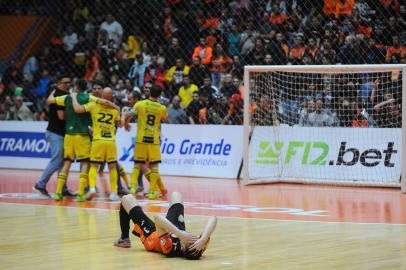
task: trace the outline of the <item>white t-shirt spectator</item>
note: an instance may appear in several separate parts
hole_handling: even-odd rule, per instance
[[[106,21],[101,24],[100,29],[103,30],[107,31],[109,40],[112,39],[118,44],[121,43],[121,38],[123,33],[123,29],[120,23],[116,21],[115,21],[110,24],[109,25]]]
[[[78,41],[78,37],[76,33],[70,33],[72,34],[67,34],[63,37],[63,41],[66,46],[68,51],[71,51],[77,43]]]

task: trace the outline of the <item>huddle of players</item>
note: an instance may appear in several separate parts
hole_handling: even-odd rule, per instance
[[[160,141],[159,137],[161,121],[165,121],[167,117],[166,107],[157,102],[161,92],[160,86],[152,86],[150,98],[136,103],[131,110],[123,110],[123,117],[120,117],[120,108],[112,102],[113,98],[112,88],[106,87],[102,90],[100,98],[87,93],[87,81],[78,79],[71,94],[55,97],[53,92],[48,99],[48,103],[65,107],[66,133],[64,140],[64,164],[58,176],[57,188],[54,196],[54,200],[63,200],[62,189],[66,181],[72,162],[76,160],[81,163],[81,169],[79,177],[79,186],[76,201],[92,200],[96,195],[96,186],[97,170],[100,164],[107,163],[109,168],[110,186],[110,200],[115,201],[120,200],[117,191],[118,170],[128,186],[127,176],[121,166],[117,165],[117,152],[115,140],[116,128],[124,126],[127,130],[131,129],[129,122],[133,116],[138,118],[138,124],[136,142],[134,149],[134,167],[130,186],[131,192],[135,193],[139,174],[142,172],[150,182],[150,191],[146,197],[153,199],[167,193],[165,186],[159,174],[157,166],[161,159],[160,154]],[[88,184],[89,190],[85,195],[85,189]],[[91,126],[92,139],[88,133]]]

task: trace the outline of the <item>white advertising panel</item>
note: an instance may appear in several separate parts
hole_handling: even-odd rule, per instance
[[[401,167],[401,129],[377,128],[341,128],[289,127],[282,126],[278,127],[255,127],[251,138],[249,150],[249,179],[265,178],[282,180],[287,179],[307,179],[326,180],[330,179],[352,181],[399,182]]]
[[[236,178],[242,160],[242,126],[183,125],[163,125],[161,145],[162,161],[160,165],[160,172],[165,175]],[[46,122],[26,122],[0,121],[0,168],[44,169],[50,157],[50,149],[45,138]],[[119,161],[125,168],[127,172],[131,172],[133,165],[133,155],[136,127],[133,123],[131,132],[127,132],[122,129],[118,129],[117,138],[117,152]],[[73,170],[78,169],[78,165],[74,164]]]

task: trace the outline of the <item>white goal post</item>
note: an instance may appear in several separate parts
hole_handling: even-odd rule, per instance
[[[406,65],[300,65],[278,66],[244,66],[244,132],[243,185],[278,182],[309,183],[343,185],[401,187],[402,193],[406,193],[406,180],[400,181],[406,174],[406,140],[406,121]]]

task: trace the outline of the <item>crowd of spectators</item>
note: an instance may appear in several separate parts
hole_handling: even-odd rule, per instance
[[[2,13],[17,15],[46,15],[55,17],[58,27],[42,50],[31,56],[21,66],[12,61],[2,76],[0,87],[0,120],[47,120],[47,108],[44,101],[57,75],[68,74],[74,78],[83,78],[91,82],[97,80],[113,87],[116,103],[125,106],[136,93],[142,98],[147,98],[149,85],[156,84],[164,89],[161,101],[167,105],[171,123],[210,124],[242,124],[243,114],[243,65],[297,65],[406,63],[406,12],[404,2],[396,0],[236,0],[232,1],[200,0],[189,1],[181,0],[120,1],[106,0],[35,1],[31,4],[21,0],[0,7]],[[316,81],[295,82],[296,78],[286,77],[283,85],[262,85],[261,95],[254,97],[250,112],[254,123],[260,125],[273,125],[282,124],[306,126],[399,126],[400,86],[400,77],[385,75],[383,81],[378,74],[352,76],[337,76],[328,80],[321,78]]]

